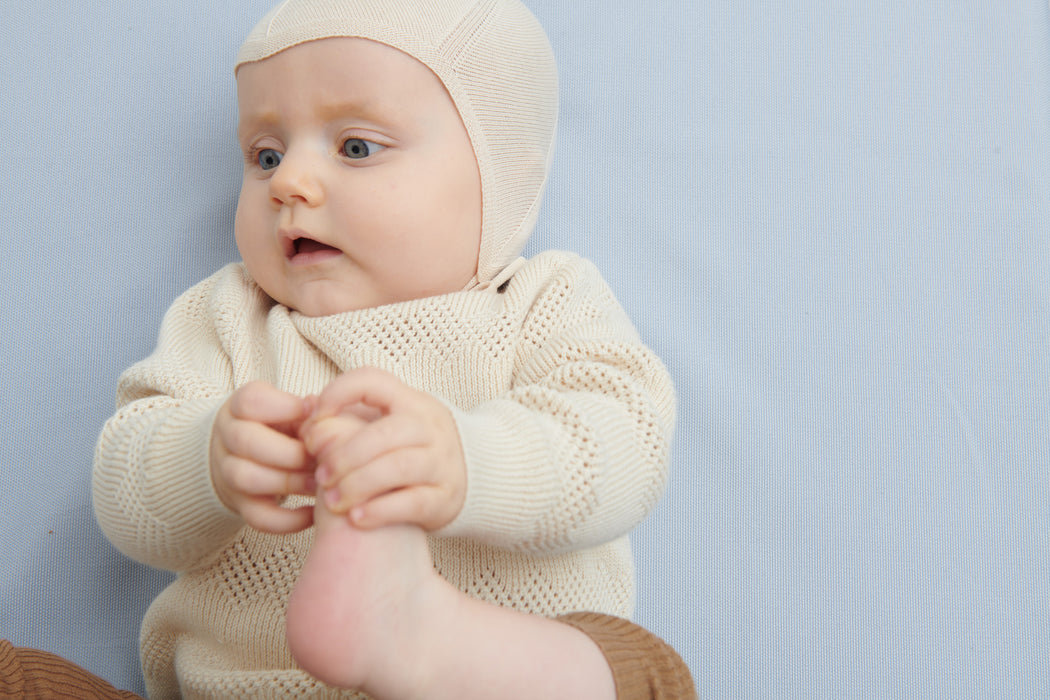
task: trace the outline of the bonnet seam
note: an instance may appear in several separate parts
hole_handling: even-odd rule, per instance
[[[281,14],[286,6],[292,1],[290,0],[284,0],[278,9],[274,13],[271,18],[267,26],[266,33],[267,38],[271,35],[274,23]]]

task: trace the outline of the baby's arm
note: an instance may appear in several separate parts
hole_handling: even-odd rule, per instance
[[[227,545],[245,525],[245,519],[224,504],[212,483],[210,451],[211,439],[217,416],[238,383],[239,372],[230,356],[251,357],[250,347],[218,330],[217,319],[254,319],[260,303],[243,282],[243,273],[231,266],[180,295],[164,317],[155,351],[122,374],[118,388],[117,412],[104,424],[95,452],[93,495],[96,517],[107,538],[127,556],[154,567],[174,571],[192,570]]]
[[[528,304],[529,310],[522,327],[518,361],[507,392],[470,410],[453,409],[468,465],[467,496],[461,515],[438,535],[469,537],[492,545],[525,552],[561,552],[599,545],[629,533],[650,511],[663,493],[668,473],[669,448],[675,421],[675,396],[670,376],[658,357],[642,343],[627,316],[592,263],[552,253],[546,281]],[[513,305],[516,279],[505,293]],[[539,266],[528,266],[518,273],[522,276]],[[523,279],[520,289],[529,290],[529,280]]]

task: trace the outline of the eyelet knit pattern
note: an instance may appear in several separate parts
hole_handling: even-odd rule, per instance
[[[444,400],[455,417],[468,467],[468,494],[460,516],[430,541],[435,568],[455,586],[475,598],[551,617],[581,609],[628,617],[634,605],[633,570],[627,535],[662,495],[674,416],[674,394],[664,365],[645,347],[594,266],[569,253],[549,252],[536,257],[519,270],[504,293],[468,291],[320,318],[308,318],[268,300],[239,265],[230,265],[182,295],[165,316],[155,352],[121,376],[117,411],[99,436],[94,475],[94,502],[100,527],[117,547],[140,562],[181,573],[150,607],[142,630],[142,657],[151,698],[198,694],[216,697],[259,697],[289,694],[322,697],[330,692],[295,668],[283,638],[285,603],[312,540],[312,531],[277,537],[254,531],[222,506],[211,486],[207,461],[211,425],[218,406],[236,387],[258,378],[300,395],[318,392],[341,372],[363,366],[377,366]]]

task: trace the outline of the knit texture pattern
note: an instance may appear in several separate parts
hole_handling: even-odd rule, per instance
[[[474,149],[482,184],[482,230],[478,269],[474,283],[477,287],[498,286],[513,274],[518,257],[534,227],[546,181],[556,127],[558,104],[557,69],[545,32],[528,9],[516,0],[337,0],[285,0],[259,22],[242,45],[236,60],[237,66],[264,59],[303,42],[336,37],[356,37],[380,42],[401,50],[429,67],[441,80],[457,108]]]
[[[584,609],[627,618],[634,605],[633,570],[627,533],[647,514],[663,492],[674,419],[674,393],[665,367],[645,346],[594,266],[570,253],[548,252],[533,258],[512,278],[504,293],[467,291],[312,319],[273,303],[235,263],[181,295],[165,317],[155,352],[121,376],[117,411],[102,430],[96,454],[93,489],[97,517],[102,530],[119,549],[136,560],[181,574],[152,604],[142,628],[142,661],[150,697],[355,697],[322,686],[295,667],[284,641],[285,604],[313,538],[312,529],[287,537],[253,531],[222,505],[209,482],[208,444],[214,413],[233,389],[256,379],[300,395],[318,392],[340,373],[361,366],[377,366],[442,399],[455,416],[468,467],[467,503],[455,521],[430,539],[435,568],[457,588],[476,598],[549,617]],[[294,498],[289,507],[310,502]]]
[[[646,630],[624,619],[595,613],[572,613],[558,618],[562,622],[583,631],[602,651],[613,673],[618,700],[695,700],[697,696],[695,684],[688,667],[678,654],[662,640]]]
[[[139,696],[131,692],[117,689],[103,679],[51,653],[39,650],[13,647],[9,641],[0,639],[0,699],[82,700],[89,698],[96,700],[141,700]]]

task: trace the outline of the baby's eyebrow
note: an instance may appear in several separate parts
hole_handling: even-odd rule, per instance
[[[352,116],[375,122],[383,121],[380,112],[371,100],[345,100],[326,103],[319,108],[319,115],[324,119],[329,120],[341,117]]]
[[[352,117],[378,126],[391,121],[389,113],[377,108],[373,100],[344,100],[325,103],[319,107],[318,114],[322,119],[328,121],[343,118]],[[275,111],[268,110],[247,114],[238,122],[237,133],[238,140],[245,140],[252,132],[279,125],[281,121],[279,114]]]
[[[238,121],[237,132],[238,139],[242,140],[247,137],[249,133],[264,127],[274,126],[280,122],[277,112],[267,111],[268,112],[254,113],[242,118]]]

